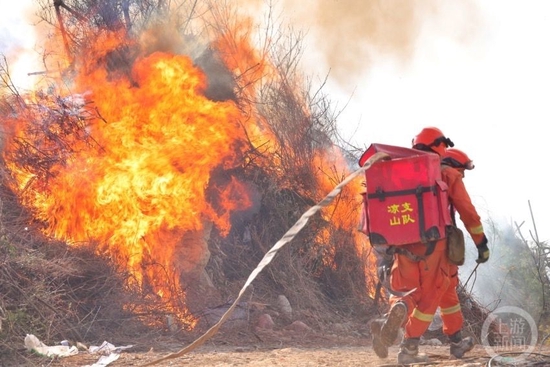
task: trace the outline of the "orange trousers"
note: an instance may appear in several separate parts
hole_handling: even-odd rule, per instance
[[[432,254],[420,261],[414,261],[403,254],[395,254],[391,272],[390,283],[393,290],[402,292],[417,288],[414,292],[404,297],[390,295],[390,305],[400,300],[407,305],[408,316],[404,324],[406,338],[418,338],[423,335],[432,321],[436,311],[439,306],[443,324],[443,331],[447,336],[461,330],[463,322],[463,317],[456,289],[458,284],[458,267],[450,263],[446,254],[446,239],[438,241]],[[422,256],[426,251],[426,245],[419,243],[406,246],[406,249],[415,254]]]

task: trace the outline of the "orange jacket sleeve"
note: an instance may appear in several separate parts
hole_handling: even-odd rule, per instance
[[[442,177],[448,186],[448,193],[449,201],[454,207],[459,214],[461,220],[476,245],[482,241],[484,237],[484,232],[480,217],[477,212],[464,185],[462,173],[451,167],[444,165],[442,167]]]

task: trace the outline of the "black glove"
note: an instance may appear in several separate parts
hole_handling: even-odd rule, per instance
[[[484,263],[488,261],[490,255],[490,251],[488,247],[487,246],[488,241],[485,235],[484,235],[483,239],[480,243],[476,245],[478,252],[478,257],[476,260],[477,263]]]

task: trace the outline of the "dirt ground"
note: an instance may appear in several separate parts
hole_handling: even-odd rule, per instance
[[[232,330],[220,332],[192,351],[179,357],[162,361],[154,365],[161,367],[176,366],[211,367],[254,366],[259,367],[278,366],[282,367],[307,366],[336,366],[340,367],[389,366],[396,366],[397,345],[390,347],[389,358],[379,359],[372,350],[370,335],[356,333],[352,336],[312,332],[293,332],[288,330],[255,332]],[[461,360],[451,359],[449,355],[449,346],[421,345],[421,351],[429,355],[430,362],[423,365],[438,366],[460,366],[464,367],[485,366],[528,366],[550,366],[550,348],[536,348],[525,362],[510,361],[497,363],[482,345],[478,345]],[[141,340],[131,348],[123,351],[118,359],[108,365],[113,367],[126,366],[141,366],[177,352],[191,343],[183,342],[165,336],[161,338]],[[25,366],[54,366],[61,367],[78,366],[99,367],[98,356],[83,351],[77,355],[60,359],[33,356]],[[15,365],[4,361],[1,366]],[[517,358],[516,354],[509,358]]]
[[[251,347],[246,348],[221,346],[216,347],[208,346],[181,357],[156,364],[161,367],[172,366],[185,366],[208,367],[251,366],[263,367],[280,366],[338,366],[342,367],[377,366],[397,366],[395,356],[397,352],[397,347],[391,347],[390,352],[390,357],[383,360],[379,359],[369,347],[347,347],[343,346],[333,347],[286,347],[273,349],[267,348],[266,349]],[[458,361],[447,358],[448,348],[444,347],[429,347],[426,351],[435,361],[430,365],[445,366],[485,366],[489,359],[482,349],[477,349],[467,358]],[[138,353],[129,352],[124,354],[111,366],[139,366],[165,356],[166,354],[154,352]],[[58,364],[51,364],[62,366],[84,366],[94,364],[98,359],[82,355],[68,358]]]

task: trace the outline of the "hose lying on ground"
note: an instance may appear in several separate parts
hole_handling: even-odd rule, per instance
[[[215,334],[224,322],[228,319],[248,287],[256,277],[273,259],[276,254],[282,247],[293,239],[304,227],[310,218],[320,210],[330,204],[340,193],[342,189],[360,174],[364,172],[368,169],[376,162],[388,157],[387,153],[377,152],[368,159],[363,166],[349,175],[332,190],[324,199],[304,213],[298,220],[283,236],[264,256],[256,268],[251,273],[234,302],[222,316],[218,322],[209,329],[201,336],[189,345],[177,352],[169,354],[159,359],[147,363],[141,366],[151,366],[167,360],[176,358],[188,353],[201,345]]]

